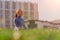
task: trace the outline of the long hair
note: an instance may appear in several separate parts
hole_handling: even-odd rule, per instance
[[[17,9],[15,15],[15,17],[19,17],[16,15],[22,16],[22,10],[21,9]]]

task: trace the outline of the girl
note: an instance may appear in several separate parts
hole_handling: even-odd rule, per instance
[[[24,29],[25,28],[24,21],[21,16],[22,16],[22,12],[19,8],[18,10],[16,10],[15,18],[14,23],[15,23],[15,27],[14,30],[18,30],[20,26],[21,29],[23,25]]]

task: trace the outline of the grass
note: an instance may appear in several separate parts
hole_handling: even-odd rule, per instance
[[[19,32],[19,35],[17,36],[15,36],[15,38],[19,37],[20,38],[16,40],[60,40],[60,30],[58,29],[59,30],[55,29],[48,29],[50,28],[44,29],[39,29],[35,28],[37,29],[31,29],[21,30],[17,32],[12,31],[14,30],[8,29],[6,29],[2,30],[4,29],[0,30],[0,40],[13,40],[13,35],[14,33],[18,34]]]
[[[2,29],[4,30],[0,30],[0,40],[11,40],[13,33],[12,35],[12,30],[6,29]]]

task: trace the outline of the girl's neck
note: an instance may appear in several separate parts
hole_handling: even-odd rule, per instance
[[[22,16],[17,16],[19,18]]]

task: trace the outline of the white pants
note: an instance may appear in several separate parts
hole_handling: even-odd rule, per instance
[[[19,28],[15,26],[14,28],[14,32],[15,31],[19,30]]]

